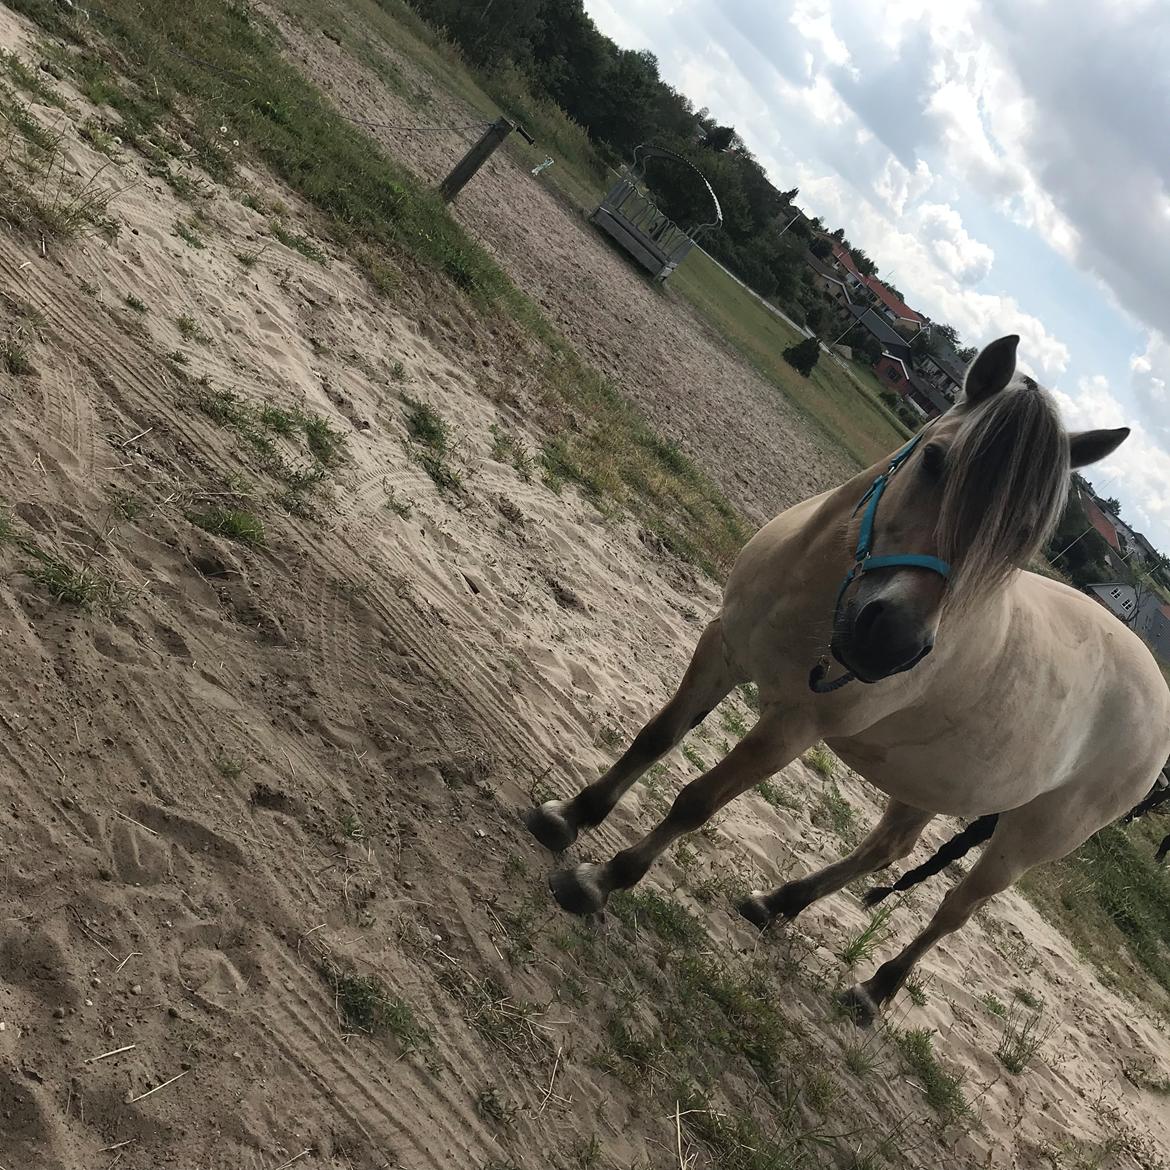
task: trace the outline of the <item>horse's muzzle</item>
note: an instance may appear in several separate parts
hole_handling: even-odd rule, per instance
[[[933,649],[934,631],[913,612],[914,608],[878,597],[859,606],[846,605],[838,616],[830,646],[834,658],[861,682],[873,683],[913,668]]]

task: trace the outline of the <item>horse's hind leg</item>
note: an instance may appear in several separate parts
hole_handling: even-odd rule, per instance
[[[987,900],[1006,889],[1035,865],[1061,857],[1078,846],[1112,817],[1098,821],[1084,817],[1084,809],[1069,808],[1070,795],[1058,790],[1000,816],[993,834],[976,864],[947,894],[928,926],[896,956],[882,964],[871,978],[847,991],[844,1001],[860,1024],[870,1024],[903,984],[916,963],[942,938],[960,928]]]
[[[923,811],[891,798],[879,822],[851,854],[813,874],[780,886],[769,893],[756,891],[736,904],[737,911],[762,930],[778,915],[790,920],[812,903],[829,894],[841,889],[856,878],[883,868],[908,855],[913,849],[922,831],[935,814]]]
[[[574,842],[580,830],[600,824],[627,791],[652,764],[675,747],[730,691],[740,679],[726,658],[719,618],[708,625],[701,636],[689,666],[674,696],[642,729],[622,757],[600,778],[580,791],[570,801],[551,800],[529,811],[525,818],[527,826],[540,843],[555,851],[565,850]]]
[[[677,838],[703,825],[720,808],[736,796],[766,779],[816,740],[815,726],[799,714],[768,707],[750,730],[721,762],[686,786],[677,796],[667,816],[635,845],[619,853],[603,865],[587,863],[553,874],[549,885],[560,907],[573,913],[586,914],[600,910],[613,890],[630,888],[640,880],[660,854]]]

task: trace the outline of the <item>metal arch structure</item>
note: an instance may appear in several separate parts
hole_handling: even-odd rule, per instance
[[[590,220],[609,235],[659,282],[664,282],[706,232],[719,228],[723,221],[719,200],[706,177],[689,161],[675,152],[649,144],[642,144],[634,149],[633,166],[627,167],[590,216]],[[650,159],[661,159],[682,165],[692,172],[703,185],[711,201],[712,218],[687,229],[680,227],[657,207],[645,187],[645,166]]]

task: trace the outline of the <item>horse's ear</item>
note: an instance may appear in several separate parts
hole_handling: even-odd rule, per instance
[[[1008,385],[1015,373],[1017,348],[1019,341],[1019,335],[1008,335],[988,344],[975,358],[967,372],[964,384],[965,400],[971,404],[978,404],[998,393]]]
[[[1103,429],[1070,433],[1068,437],[1070,452],[1070,466],[1075,469],[1094,463],[1110,455],[1130,435],[1130,428],[1123,427],[1115,429]]]

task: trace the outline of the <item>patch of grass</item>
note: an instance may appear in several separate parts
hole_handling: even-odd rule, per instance
[[[38,549],[26,542],[20,542],[23,549],[35,558],[36,563],[27,570],[27,574],[32,581],[46,589],[54,601],[84,608],[113,605],[117,599],[117,591],[109,578],[85,566],[79,568],[56,556]]]
[[[0,363],[8,374],[15,376],[27,376],[32,374],[34,370],[28,348],[18,337],[10,336],[0,340]]]
[[[237,395],[229,391],[212,391],[205,389],[196,394],[195,405],[206,415],[221,426],[234,427],[243,427],[251,420],[252,412],[248,404]]]
[[[300,425],[300,418],[296,412],[277,407],[267,403],[258,412],[257,420],[260,426],[266,430],[281,436],[290,438],[296,434]]]
[[[836,756],[823,744],[818,744],[806,751],[802,757],[802,761],[825,779],[832,779],[836,769]]]
[[[847,843],[855,842],[858,836],[857,812],[842,794],[835,783],[831,783],[816,794],[816,802],[810,815],[813,823],[823,828],[830,828]]]
[[[448,462],[452,449],[452,431],[449,425],[435,409],[428,404],[405,395],[403,400],[407,409],[405,421],[409,439],[408,450],[413,460],[421,466],[440,490],[459,492],[462,488],[462,477]]]
[[[234,780],[239,778],[243,773],[245,766],[244,761],[225,755],[218,755],[214,761],[214,765],[217,772],[226,779]]]
[[[510,854],[504,864],[504,874],[510,880],[521,880],[527,878],[529,870],[528,864],[523,857],[518,854]]]
[[[124,299],[127,306],[136,312],[144,314],[149,311],[147,304],[134,294],[131,293],[126,295]]]
[[[117,235],[117,226],[106,213],[114,193],[101,185],[101,168],[86,179],[68,169],[63,153],[55,147],[49,151],[22,149],[0,130],[0,217],[9,227],[22,229],[48,240],[69,240],[97,230],[112,239]]]
[[[174,234],[196,250],[203,250],[207,247],[205,242],[196,230],[195,224],[180,220],[176,220],[173,228]]]
[[[520,1061],[529,1062],[535,1058],[550,1055],[547,1036],[534,1023],[541,1013],[536,1006],[509,993],[491,976],[482,980],[461,966],[442,966],[437,973],[438,982],[461,1003],[468,1023],[490,1044]]]
[[[720,713],[721,724],[725,730],[739,738],[746,734],[748,728],[748,724],[742,713],[732,706],[725,706]]]
[[[916,1076],[924,1089],[927,1101],[945,1123],[961,1123],[971,1118],[971,1108],[962,1091],[961,1078],[947,1071],[937,1059],[932,1046],[933,1029],[923,1028],[907,1030],[896,1034],[896,1040],[906,1065]]]
[[[253,250],[235,253],[237,260],[245,270],[249,270],[253,269],[265,252],[267,245],[261,247]]]
[[[176,349],[166,355],[170,361],[178,365],[185,365],[189,364],[189,357],[181,351]]]
[[[1040,996],[1025,988],[1016,988],[1014,992],[1014,998],[1033,1011],[1042,1011],[1044,1007],[1044,1001]]]
[[[716,1108],[700,1094],[690,1093],[680,1103],[680,1123],[687,1142],[697,1142],[706,1150],[708,1159],[704,1164],[724,1170],[807,1170],[811,1166],[823,1164],[825,1152],[833,1146],[833,1140],[818,1127],[805,1125],[792,1109],[785,1110],[765,1128],[748,1112],[732,1112]]]
[[[500,1096],[497,1086],[490,1085],[480,1091],[476,1099],[476,1112],[482,1118],[507,1128],[513,1124],[518,1114],[518,1107],[513,1103],[504,1101]]]
[[[328,257],[321,249],[317,247],[309,237],[287,230],[279,219],[273,219],[269,226],[270,232],[280,243],[319,264],[324,264]]]
[[[984,995],[980,1001],[987,1012],[1001,1019],[1007,1016],[1008,1008],[994,993],[989,991]]]
[[[489,429],[492,436],[491,458],[497,462],[511,464],[524,482],[531,482],[533,469],[532,459],[522,440],[505,431],[497,424],[492,424]]]
[[[1001,1063],[1012,1074],[1019,1075],[1033,1060],[1052,1031],[1052,1026],[1041,1028],[1042,1013],[1018,1010],[1014,1003],[1005,1013],[1003,1031],[996,1049],[996,1054]]]
[[[838,952],[838,956],[850,968],[861,962],[869,959],[892,935],[890,924],[894,908],[888,906],[877,909],[864,928],[849,939]]]
[[[309,451],[326,468],[335,467],[345,460],[345,437],[341,432],[333,428],[327,420],[320,416],[304,414],[299,417]]]
[[[906,990],[913,1004],[918,1007],[922,1007],[926,1006],[927,998],[926,986],[921,979],[915,976],[911,976],[905,983]]]
[[[183,314],[176,318],[175,323],[182,338],[188,341],[194,341],[205,344],[209,343],[211,338],[202,331],[197,321],[190,314]]]
[[[15,53],[5,50],[0,50],[0,71],[20,89],[43,104],[63,108],[65,103],[56,90],[43,79],[38,71],[28,65]]]
[[[134,521],[146,511],[146,502],[140,497],[130,492],[120,489],[112,489],[109,494],[110,502],[113,509],[121,519],[130,522]]]
[[[616,1012],[609,1016],[606,1023],[606,1037],[609,1049],[614,1059],[608,1059],[603,1053],[602,1066],[629,1084],[635,1084],[645,1077],[658,1071],[663,1054],[663,1046],[661,1040],[653,1030],[636,1025]]]
[[[416,1050],[429,1044],[430,1038],[426,1028],[416,1017],[412,1006],[404,1000],[390,993],[381,980],[375,976],[336,971],[332,975],[332,983],[338,1015],[347,1029],[373,1035],[383,1033],[391,1035],[405,1052]]]
[[[843,1046],[843,1060],[847,1069],[857,1077],[865,1077],[873,1071],[877,1063],[877,1055],[872,1040],[860,1040],[850,1039]]]
[[[1146,976],[1170,992],[1170,871],[1154,862],[1154,851],[1165,830],[1161,824],[1139,821],[1125,828],[1115,825],[1103,829],[1062,861],[1034,869],[1021,880],[1021,887],[1046,918],[1057,926],[1106,979],[1129,994],[1160,1003],[1163,996],[1149,992]]]
[[[600,1140],[595,1133],[587,1141],[583,1138],[578,1138],[575,1143],[571,1154],[573,1170],[595,1170],[600,1164],[602,1149]]]
[[[683,745],[681,749],[682,754],[686,760],[700,772],[705,772],[708,766],[703,758],[693,744],[688,743]]]
[[[404,363],[400,360],[396,359],[389,368],[388,375],[391,381],[400,384],[404,384],[410,380]]]
[[[679,903],[652,890],[617,891],[609,898],[608,909],[627,926],[649,926],[666,943],[680,947],[695,946],[706,941],[706,932],[702,924]]]
[[[449,425],[433,407],[418,400],[408,397],[404,399],[408,408],[406,419],[407,430],[412,439],[441,453],[446,453],[449,449],[451,431]]]
[[[60,132],[45,128],[30,111],[12,92],[7,86],[0,82],[0,96],[6,99],[0,110],[0,118],[6,122],[8,127],[45,156],[52,156],[58,152],[62,136]]]
[[[119,155],[120,139],[96,121],[88,120],[78,127],[79,136],[90,144],[94,149],[110,158],[115,158]]]
[[[262,547],[265,542],[265,531],[263,520],[251,513],[240,509],[217,506],[201,511],[194,511],[188,514],[188,518],[199,527],[213,534],[225,537],[250,547]]]
[[[783,785],[772,779],[768,779],[760,783],[756,790],[763,799],[774,808],[778,810],[782,809],[794,812],[799,807],[799,803],[789,795]]]

